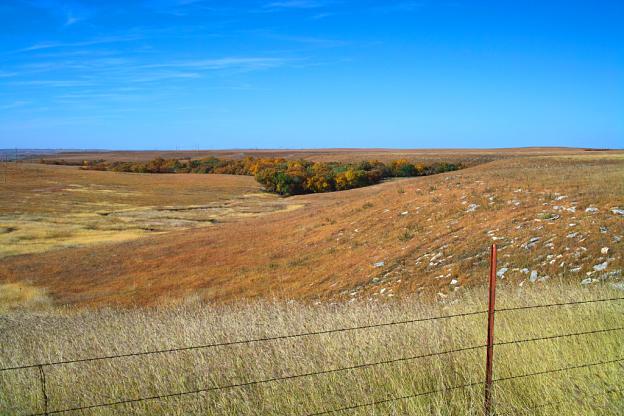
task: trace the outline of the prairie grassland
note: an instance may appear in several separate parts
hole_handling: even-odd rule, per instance
[[[319,300],[388,299],[418,293],[425,296],[451,299],[465,289],[482,285],[487,274],[487,250],[492,241],[500,245],[499,266],[505,279],[519,285],[539,284],[561,278],[578,284],[588,278],[590,286],[600,281],[621,284],[623,270],[624,210],[624,160],[621,152],[581,152],[566,154],[544,152],[541,156],[514,157],[439,175],[396,180],[350,191],[283,198],[284,203],[304,207],[186,231],[176,231],[128,242],[59,250],[53,252],[5,258],[0,274],[0,283],[24,282],[45,290],[53,303],[92,306],[120,305],[141,306],[192,295],[212,303],[236,302],[242,299],[276,299],[312,302]],[[203,175],[181,175],[194,181],[211,180]],[[178,198],[178,191],[170,187],[171,198]],[[139,181],[152,177],[138,174]]]
[[[162,349],[314,331],[486,310],[486,293],[482,288],[463,292],[457,299],[432,303],[413,296],[399,301],[307,304],[259,302],[213,307],[190,300],[174,306],[127,310],[49,309],[7,312],[0,319],[0,367]],[[486,314],[254,343],[44,367],[50,411],[263,380],[483,345],[485,341]],[[265,383],[65,413],[87,415],[175,415],[198,414],[221,415],[302,415],[484,381],[484,348],[472,350]],[[508,379],[495,382],[496,415],[622,415],[624,409],[622,361],[553,373],[558,369],[624,358],[624,338],[621,331],[614,331],[495,346],[495,379]],[[614,301],[496,313],[496,343],[622,327],[624,301]],[[363,415],[482,415],[483,384],[470,387],[358,408],[336,414]],[[497,308],[619,297],[623,294],[601,284],[588,288],[553,282],[545,286],[521,287],[500,281]],[[27,414],[43,412],[39,369],[0,372],[0,414]],[[511,379],[507,378],[541,372],[545,374]]]
[[[261,188],[252,178],[227,175],[134,175],[105,172],[82,171],[74,167],[21,164],[8,164],[6,183],[0,180],[0,257],[108,242],[120,242],[174,230],[202,227],[239,218],[259,215],[289,208],[288,203],[273,195],[261,192]]]
[[[241,159],[248,156],[255,157],[277,157],[289,159],[303,159],[322,162],[355,162],[365,160],[378,160],[383,162],[403,158],[424,163],[442,161],[451,162],[476,163],[480,161],[522,156],[537,156],[546,154],[559,155],[597,154],[585,149],[562,147],[526,147],[528,148],[486,149],[381,149],[368,148],[356,149],[244,149],[222,150],[172,151],[117,151],[95,152],[63,152],[42,156],[47,160],[62,160],[80,163],[84,160],[129,161],[149,161],[157,157],[170,158],[187,158],[198,159],[212,156],[228,159]],[[601,151],[600,154],[612,154],[614,151]]]

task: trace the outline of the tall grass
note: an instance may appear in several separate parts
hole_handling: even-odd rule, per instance
[[[0,367],[279,335],[484,310],[486,293],[477,289],[449,302],[432,304],[414,298],[392,302],[336,304],[258,303],[214,308],[195,303],[161,308],[126,310],[7,311],[0,318]],[[485,343],[486,314],[214,348],[44,367],[50,410],[61,409],[311,372],[480,345]],[[485,349],[479,349],[313,376],[102,408],[66,414],[106,415],[111,414],[299,415],[483,381]],[[494,394],[497,415],[621,415],[624,411],[623,393],[607,392],[622,387],[624,371],[618,363],[496,382]],[[620,358],[624,355],[623,331],[616,331],[495,347],[495,379]],[[624,300],[496,313],[496,342],[619,327],[623,325]],[[354,409],[340,414],[363,415],[482,415],[483,385]],[[623,296],[606,286],[589,289],[553,284],[528,288],[500,287],[497,302],[498,308]],[[39,369],[0,372],[0,414],[28,414],[43,411]],[[532,407],[552,402],[560,403],[534,409]]]

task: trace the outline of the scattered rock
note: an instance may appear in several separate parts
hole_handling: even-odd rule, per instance
[[[603,226],[600,226],[600,232],[602,233],[606,233],[608,232],[608,228]]]
[[[574,233],[570,233],[565,237],[570,238],[575,238],[578,234],[578,232],[572,232]]]
[[[450,282],[451,285],[457,285],[459,283],[457,279],[452,279]]]
[[[408,211],[403,211],[403,213],[402,211],[400,215],[407,215],[408,213]]]
[[[496,274],[498,278],[503,278],[505,274],[508,270],[508,268],[506,267],[504,267],[499,270],[498,270]]]
[[[610,284],[611,287],[615,289],[624,291],[624,282],[616,282],[618,283],[614,283]]]
[[[581,268],[582,267],[575,267],[571,269],[570,268],[570,272],[576,273],[580,272]]]
[[[538,279],[538,275],[537,271],[531,271],[530,277],[529,278],[530,282],[536,282]]]
[[[591,277],[589,277],[584,279],[579,283],[582,285],[588,285],[592,283],[593,281]]]
[[[567,197],[566,195],[565,195],[562,195],[558,196],[553,200],[558,201],[568,198]]]
[[[598,208],[593,207],[589,207],[585,209],[585,212],[590,213],[597,213],[599,211]],[[623,210],[623,214],[624,216],[624,212]]]
[[[540,239],[540,237],[532,237],[528,242],[523,245],[524,248],[529,249],[534,247]]]
[[[604,254],[605,255],[609,253],[609,249],[608,247],[605,247],[601,248],[601,254]]]
[[[606,261],[604,262],[593,266],[593,269],[596,271],[602,271],[606,269],[608,265],[608,262]]]
[[[524,274],[528,274],[529,273],[529,269],[528,268],[524,268],[519,271]]]
[[[479,206],[479,205],[472,203],[474,204],[471,204],[467,207],[466,212],[474,212]]]
[[[624,209],[618,208],[611,209],[611,211],[613,214],[621,215],[624,215]]]
[[[386,264],[385,263],[384,261],[380,261],[375,263],[374,262],[374,267],[382,267]]]
[[[598,279],[603,280],[607,280],[613,278],[621,277],[622,274],[622,270],[616,270],[614,271],[608,272],[603,274],[598,277]]]

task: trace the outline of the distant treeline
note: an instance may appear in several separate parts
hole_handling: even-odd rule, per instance
[[[139,173],[190,173],[246,175],[253,176],[269,191],[284,195],[293,195],[344,190],[375,184],[386,178],[423,176],[457,170],[463,167],[460,163],[439,162],[428,165],[412,163],[405,159],[395,160],[387,164],[377,161],[365,161],[357,163],[321,162],[314,162],[303,160],[288,160],[281,158],[258,158],[248,157],[239,160],[221,159],[210,157],[201,159],[169,159],[157,158],[147,162],[106,162],[102,160],[83,161],[80,165],[83,169]],[[76,164],[55,160],[42,160],[42,163],[59,164]]]

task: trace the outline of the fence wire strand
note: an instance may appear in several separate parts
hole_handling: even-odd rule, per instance
[[[526,408],[526,410],[535,410],[547,407],[556,406],[571,402],[573,400],[579,400],[579,397],[573,397],[572,399],[566,400],[560,400],[543,403]],[[613,394],[620,394],[624,393],[624,389],[610,389],[601,393],[589,392],[585,391],[586,396],[589,396],[591,394],[592,399],[599,397],[606,396]]]
[[[393,321],[382,323],[365,325],[352,327],[340,328],[301,333],[234,341],[221,342],[192,346],[148,351],[83,358],[69,360],[53,361],[45,363],[31,364],[0,368],[0,372],[33,368],[41,366],[51,366],[121,358],[166,353],[170,353],[219,347],[263,342],[288,339],[311,336],[321,335],[382,327],[415,323],[470,316],[484,314],[488,311],[474,311],[472,312],[462,313],[398,321]]]
[[[38,368],[41,380],[44,403],[44,413],[35,413],[30,416],[39,416],[85,410],[153,400],[157,400],[268,383],[365,368],[376,366],[485,348],[487,345],[480,345],[393,359],[354,365],[350,366],[252,381],[151,396],[56,410],[48,410],[48,397],[46,392],[44,366],[51,366],[105,360],[110,359],[176,352],[255,343],[319,335],[431,321],[484,314],[488,311],[474,311],[470,312],[365,325],[251,339],[221,342],[192,346],[104,356],[57,361],[0,368],[0,372],[21,369]],[[401,400],[480,385],[484,382],[471,383],[375,401],[355,404],[336,409],[331,409],[307,415],[314,416],[340,412]],[[524,343],[624,330],[624,326],[615,328],[598,329],[587,331],[499,342],[494,344],[499,346]],[[498,382],[533,376],[615,363],[624,361],[624,357],[613,360],[583,364],[538,372],[515,375],[492,380]],[[496,312],[512,311],[624,300],[624,296],[615,298],[597,299],[503,308],[496,309]]]
[[[485,345],[474,346],[444,351],[394,359],[360,364],[351,366],[305,373],[245,382],[219,386],[210,387],[188,391],[172,393],[163,395],[124,400],[100,404],[89,405],[89,406],[50,411],[48,414],[66,413],[65,412],[112,406],[129,403],[133,403],[150,400],[161,399],[172,397],[224,390],[281,381],[327,374],[351,370],[355,370],[365,368],[430,357],[468,351],[485,348]]]
[[[433,390],[397,397],[391,398],[360,404],[356,404],[335,409],[332,409],[304,415],[307,416],[317,416],[348,411],[364,407],[368,407],[391,402],[403,400],[439,393],[470,387],[477,385],[484,384],[483,382],[475,382],[458,386]],[[572,366],[550,370],[511,376],[495,379],[494,382],[498,382],[546,374],[567,371],[576,369],[585,368],[601,365],[611,364],[624,361],[624,358],[618,358],[618,359],[587,364]]]
[[[186,391],[133,399],[129,399],[80,407],[57,410],[46,413],[40,413],[35,415],[55,414],[73,411],[113,406],[152,400],[162,399],[222,390],[237,388],[314,376],[359,369],[437,356],[468,351],[485,348],[486,345],[475,346],[413,356],[360,364],[351,366],[305,373],[245,382]],[[575,336],[620,330],[624,329],[624,327],[596,330],[544,337],[502,342],[495,345],[505,345]],[[614,360],[606,362],[587,364],[559,369],[495,379],[494,382],[502,381],[555,372],[616,362],[621,360]],[[348,407],[356,408],[373,405],[378,403],[360,404]],[[404,398],[416,397],[424,394],[419,393],[415,396],[411,395]],[[438,393],[437,390],[426,394]],[[382,403],[393,400],[385,399]],[[348,409],[339,409],[335,411],[350,410]],[[330,413],[334,411],[328,411],[320,414]],[[462,387],[460,386],[451,388],[454,389]]]
[[[495,346],[526,343],[527,342],[532,342],[544,340],[548,340],[564,338],[569,337],[579,336],[593,334],[604,333],[617,331],[624,330],[624,327],[617,327],[615,328],[599,329],[581,332],[561,334],[549,336],[541,337],[529,338],[517,340],[498,342],[494,343]]]
[[[495,312],[518,311],[519,310],[534,309],[551,307],[555,307],[576,305],[593,303],[602,302],[606,302],[613,301],[624,300],[624,297],[618,297],[612,298],[599,299],[576,301],[546,304],[528,305],[515,307],[499,308],[495,309]]]
[[[96,357],[91,357],[66,360],[52,361],[44,363],[30,364],[0,368],[0,372],[33,368],[41,366],[51,366],[130,357],[156,354],[169,353],[237,345],[272,341],[344,332],[407,324],[446,319],[478,315],[488,313],[484,310],[464,313],[452,314],[433,317],[421,318],[364,325],[351,327],[314,331],[302,333],[282,335],[244,340],[229,341],[183,347],[119,354],[114,354]],[[624,297],[588,300],[514,307],[496,309],[496,312],[513,311],[531,309],[575,305],[591,303],[624,300]]]

